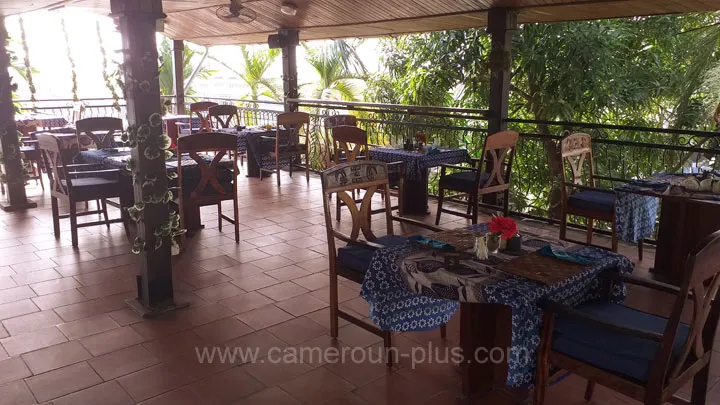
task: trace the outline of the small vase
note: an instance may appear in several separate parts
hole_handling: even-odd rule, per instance
[[[487,247],[488,253],[493,254],[497,254],[501,246],[501,242],[500,235],[498,234],[488,234],[487,237]]]
[[[519,252],[522,248],[522,238],[520,235],[516,235],[510,239],[507,244],[507,250],[514,252]]]

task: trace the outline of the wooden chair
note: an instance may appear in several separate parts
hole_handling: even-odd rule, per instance
[[[209,108],[218,105],[217,103],[213,102],[198,102],[190,104],[191,126],[191,133],[201,132],[212,132],[213,128],[211,120],[209,113]],[[193,114],[198,116],[201,121],[200,127],[196,130],[192,126],[192,116]]]
[[[240,120],[237,107],[233,105],[217,105],[209,108],[208,110],[210,118],[215,120],[216,128],[221,128],[228,129],[228,128],[240,126]],[[246,152],[241,154],[239,154],[241,166],[244,166],[244,160],[246,156]]]
[[[406,243],[406,237],[393,235],[393,219],[437,232],[442,230],[414,220],[392,216],[389,198],[385,200],[386,235],[377,237],[371,230],[369,216],[371,207],[370,202],[377,191],[389,192],[388,169],[387,163],[363,160],[336,165],[321,174],[325,219],[327,234],[329,257],[331,336],[336,339],[338,335],[338,319],[341,318],[383,338],[385,347],[389,349],[392,345],[392,332],[380,329],[340,309],[338,297],[338,276],[358,283],[362,283],[375,251],[381,248]],[[349,234],[343,233],[333,227],[334,222],[331,216],[331,196],[337,193],[337,198],[342,200],[348,207],[352,218],[352,229]],[[348,192],[362,187],[366,192],[359,206]],[[335,239],[348,243],[343,247],[336,248]],[[441,328],[441,337],[445,337],[446,333],[445,324]],[[392,365],[392,356],[388,356],[388,366]],[[365,240],[359,238],[361,231]]]
[[[615,211],[616,201],[616,196],[613,191],[596,188],[594,173],[594,165],[591,136],[583,133],[575,133],[563,137],[560,144],[563,167],[561,174],[561,199],[562,203],[561,210],[560,239],[569,240],[566,236],[568,215],[573,215],[585,217],[587,222],[586,231],[586,244],[591,246],[592,242],[594,220],[610,222],[612,229],[612,237],[611,248],[613,252],[617,252],[618,240]],[[643,243],[641,239],[638,243],[638,250],[639,260],[643,259]],[[569,166],[572,182],[568,182],[565,164]],[[582,174],[586,163],[588,167],[586,175]],[[572,242],[583,243],[578,241]]]
[[[82,119],[85,111],[85,106],[81,103],[83,102],[73,102],[71,122],[74,123]]]
[[[331,161],[329,166],[334,166],[342,163],[346,163],[364,159],[368,156],[368,143],[366,131],[354,126],[341,125],[333,127],[331,134],[332,138],[332,147],[330,150]],[[388,163],[388,171],[389,183],[390,189],[398,189],[398,205],[390,207],[394,210],[397,209],[401,211],[399,213],[402,217],[403,190],[402,173],[404,162],[401,161],[397,162]],[[341,208],[345,203],[340,199],[336,199],[336,220],[341,221]],[[384,212],[384,208],[375,210],[370,209],[369,213],[372,215],[379,213]],[[389,194],[386,196],[382,189],[377,191],[384,198],[390,198]],[[354,189],[351,193],[357,204],[363,200],[356,200],[356,193]]]
[[[326,159],[326,166],[330,167],[333,161],[332,152],[332,129],[338,126],[357,126],[357,118],[353,115],[336,115],[332,116],[329,116],[323,119],[323,125],[325,133],[324,144],[325,151],[324,155]]]
[[[270,152],[270,157],[275,160],[275,169],[266,169],[261,167],[260,179],[263,180],[263,172],[275,172],[278,186],[281,184],[280,175],[281,160],[289,159],[289,171],[291,178],[295,158],[301,158],[304,154],[306,161],[305,169],[307,182],[309,183],[309,171],[310,165],[309,158],[310,130],[310,118],[309,114],[302,112],[290,112],[277,115],[277,131],[275,137],[271,137],[263,136],[262,139],[270,139],[274,138],[275,146],[274,151]],[[305,143],[300,143],[300,136],[305,137]]]
[[[23,136],[21,139],[23,146],[21,149],[23,160],[29,165],[28,178],[30,180],[34,180],[41,185],[42,190],[44,190],[44,184],[42,174],[42,168],[40,152],[38,148],[38,142],[31,136]]]
[[[503,131],[486,137],[482,158],[472,160],[477,167],[469,167],[443,164],[441,168],[441,176],[439,182],[438,206],[435,223],[438,225],[443,212],[471,219],[473,224],[477,224],[478,218],[478,206],[489,207],[496,209],[500,207],[487,205],[480,202],[480,196],[495,193],[504,193],[504,198],[502,211],[505,216],[509,216],[509,192],[513,162],[517,143],[520,135],[513,131]],[[443,207],[446,189],[468,195],[468,204],[466,213],[450,210]],[[492,162],[492,169],[487,172],[486,162]],[[447,172],[448,168],[458,170],[452,174]]]
[[[77,213],[76,208],[76,203],[85,201],[98,200],[104,201],[108,198],[120,197],[122,190],[120,178],[122,170],[118,169],[106,169],[96,170],[103,165],[95,164],[72,164],[72,155],[62,148],[59,141],[53,135],[43,134],[37,136],[39,149],[43,158],[50,182],[54,232],[56,238],[60,238],[60,219],[70,218],[72,241],[74,247],[78,247],[78,228],[105,224],[109,228],[111,223],[125,222],[123,217],[109,220],[106,203],[99,210]],[[77,216],[103,214],[104,221],[89,222],[77,224]],[[69,209],[69,215],[59,215],[58,199],[67,202]]]
[[[585,399],[590,401],[596,382],[648,405],[660,405],[664,403],[702,405],[706,403],[711,358],[720,312],[720,260],[720,231],[716,231],[692,251],[687,258],[683,283],[679,287],[650,280],[618,276],[613,279],[665,293],[675,298],[670,317],[665,318],[607,302],[590,302],[574,308],[554,302],[544,302],[544,321],[538,361],[538,368],[535,397],[535,405],[543,405],[551,365],[589,379]],[[680,399],[673,395],[692,378],[693,382],[691,402]],[[689,325],[680,321],[683,312],[693,314]],[[692,312],[686,310],[688,305],[692,305]]]
[[[180,217],[184,218],[185,207],[189,206],[198,207],[213,205],[217,205],[218,213],[218,227],[222,232],[222,221],[225,220],[234,225],[236,243],[239,243],[238,199],[237,190],[237,154],[234,155],[232,168],[220,165],[222,158],[237,149],[236,137],[232,134],[214,133],[188,135],[178,139],[178,176]],[[191,190],[183,188],[183,180],[182,159],[185,154],[189,155],[196,163],[201,174],[201,178],[195,188]],[[222,214],[222,201],[232,200],[234,207],[234,217],[230,218]],[[220,170],[228,170],[232,172],[232,184],[220,184]],[[202,152],[214,152],[214,156],[209,165],[198,153]]]
[[[78,141],[81,150],[93,150],[107,148],[113,148],[117,146],[115,139],[116,136],[121,136],[124,130],[122,119],[110,117],[97,117],[78,120],[75,124]]]

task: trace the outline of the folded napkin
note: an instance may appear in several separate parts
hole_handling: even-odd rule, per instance
[[[442,151],[438,148],[433,146],[429,146],[427,149],[426,154],[429,155],[434,155],[442,153],[440,152]]]
[[[414,235],[407,238],[410,242],[419,244],[430,248],[434,250],[445,252],[451,252],[455,251],[455,247],[448,243],[432,239],[429,239],[423,236],[419,235]]]
[[[566,261],[583,265],[588,265],[593,263],[596,260],[587,256],[577,254],[569,253],[565,251],[555,248],[548,244],[536,252],[544,256],[552,257],[557,259]]]

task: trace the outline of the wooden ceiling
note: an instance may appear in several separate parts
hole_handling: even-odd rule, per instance
[[[257,12],[258,18],[252,23],[230,23],[219,20],[215,14],[216,7],[230,2],[225,0],[163,0],[164,9],[168,16],[165,26],[165,34],[171,38],[188,40],[201,45],[215,45],[266,42],[269,34],[275,33],[281,28],[298,28],[302,40],[379,36],[487,26],[487,9],[494,7],[516,7],[520,23],[536,23],[583,20],[720,10],[720,0],[455,0],[451,1],[435,0],[292,0],[298,10],[295,16],[285,16],[279,11],[283,0],[246,0],[247,6]],[[67,7],[90,9],[99,13],[108,13],[110,0],[0,0],[0,14],[10,15],[37,10]]]

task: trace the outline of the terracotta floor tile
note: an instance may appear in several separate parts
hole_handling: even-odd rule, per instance
[[[264,274],[258,274],[250,276],[243,278],[234,280],[232,284],[237,286],[242,289],[246,291],[253,291],[274,285],[280,283],[280,281]]]
[[[239,348],[242,350],[252,350],[253,355],[257,355],[258,360],[267,356],[269,351],[273,350],[274,352],[287,346],[287,344],[266,330],[261,330],[241,337],[226,343],[225,346],[232,349]],[[246,358],[246,362],[248,362],[252,359]],[[237,359],[239,365],[242,359]]]
[[[11,277],[17,285],[24,285],[36,283],[60,278],[62,277],[58,272],[53,269],[46,269],[37,271],[17,274]],[[2,288],[1,284],[0,288]]]
[[[233,259],[241,263],[247,263],[270,257],[268,254],[257,249],[252,249],[248,250],[242,251],[236,254],[230,255]]]
[[[98,261],[103,269],[107,269],[119,267],[121,266],[127,269],[133,269],[137,268],[138,258],[137,256],[131,253],[131,247],[128,246],[125,254],[108,257]]]
[[[338,339],[344,344],[351,347],[366,347],[379,342],[382,338],[353,324],[349,324],[339,328],[338,335]]]
[[[0,320],[3,320],[20,316],[28,314],[39,311],[38,307],[31,300],[27,299],[25,300],[17,301],[4,304],[0,304]]]
[[[357,389],[354,393],[359,397],[369,403],[374,404],[395,404],[399,402],[410,403],[420,403],[432,395],[438,394],[427,387],[421,386],[406,378],[397,374],[390,374],[376,380]]]
[[[240,314],[236,317],[254,329],[257,330],[263,329],[294,318],[293,316],[273,305],[268,305]]]
[[[4,328],[12,335],[16,335],[41,329],[62,323],[62,319],[54,312],[51,310],[46,311],[37,312],[5,320],[3,322]]]
[[[170,317],[154,319],[142,319],[141,322],[133,323],[130,327],[142,336],[149,340],[155,339],[173,334],[192,328],[192,325],[183,314],[175,313]]]
[[[0,277],[9,277],[13,275],[18,274],[9,266],[0,266]]]
[[[79,263],[87,261],[93,261],[95,258],[87,252],[78,252],[72,254],[56,257],[50,258],[59,266],[65,266],[70,264]]]
[[[38,297],[32,298],[32,301],[42,310],[46,310],[64,306],[88,300],[87,298],[75,289],[45,295]]]
[[[85,301],[53,309],[66,322],[70,322],[81,319],[102,314],[106,312],[118,309],[116,305],[103,299],[95,299],[89,300],[85,299]]]
[[[295,399],[278,387],[272,387],[256,393],[244,399],[239,400],[230,405],[301,405],[302,403]]]
[[[305,236],[304,238],[300,239],[288,240],[287,243],[298,248],[302,249],[306,249],[314,246],[326,244],[326,241],[322,240],[312,237]]]
[[[12,276],[2,276],[4,277],[0,277],[0,290],[10,288],[17,287],[18,285]]]
[[[134,276],[127,276],[116,279],[106,282],[77,288],[83,295],[89,299],[99,298],[127,292],[134,291],[137,287],[137,282]]]
[[[167,336],[142,344],[146,349],[156,357],[164,361],[182,356],[191,356],[196,354],[195,348],[207,345],[207,343],[192,331],[186,331]]]
[[[33,253],[24,253],[26,254],[6,255],[0,256],[0,265],[17,265],[39,259],[39,257]]]
[[[135,269],[127,266],[122,266],[113,268],[91,272],[74,275],[73,277],[84,286],[89,286],[113,281],[127,276],[133,274]]]
[[[307,404],[315,404],[330,400],[342,396],[351,391],[355,388],[352,384],[331,373],[323,368],[319,368],[280,385],[283,390],[287,392],[293,397]]]
[[[297,248],[287,243],[283,242],[279,242],[274,244],[258,248],[262,251],[271,255],[280,255],[284,253],[292,251],[297,249]]]
[[[73,340],[114,329],[120,326],[115,321],[106,314],[96,316],[58,325],[58,327],[68,339]]]
[[[0,386],[0,398],[2,398],[3,405],[31,405],[37,403],[33,395],[24,381],[21,380],[6,384]]]
[[[291,266],[282,267],[274,270],[266,271],[265,274],[270,276],[281,281],[287,281],[306,276],[310,275],[311,273],[295,265],[289,265]]]
[[[294,279],[293,282],[311,291],[312,291],[329,286],[329,275],[324,273],[317,273],[306,276]]]
[[[371,405],[366,402],[359,397],[352,393],[346,393],[336,397],[320,404],[324,405]]]
[[[162,363],[122,377],[116,380],[135,401],[142,401],[164,393],[194,381],[194,377],[173,363]]]
[[[284,359],[283,354],[273,353],[272,359],[269,357],[260,361],[243,365],[241,368],[268,387],[274,386],[291,380],[312,370],[314,366],[297,361],[281,361]],[[300,355],[295,358],[300,358]]]
[[[233,313],[238,314],[252,310],[273,303],[273,301],[265,296],[260,294],[257,292],[248,292],[248,293],[228,298],[220,301],[220,304],[230,309]]]
[[[239,264],[239,262],[225,255],[219,256],[197,262],[196,264],[200,267],[207,271],[211,271],[223,269],[235,266]]]
[[[255,331],[252,328],[239,320],[235,318],[225,318],[193,329],[193,332],[203,339],[212,344],[219,344],[239,337]]]
[[[317,337],[326,333],[327,331],[325,328],[305,318],[296,318],[271,327],[267,329],[271,333],[291,345],[297,345],[303,342]]]
[[[117,382],[112,381],[101,384],[95,386],[54,400],[52,405],[96,405],[100,404],[105,405],[130,405],[135,404],[133,400],[123,389]]]
[[[0,386],[6,383],[23,379],[32,375],[31,371],[21,357],[14,357],[0,361]]]
[[[35,375],[39,374],[90,359],[92,356],[81,344],[76,341],[71,341],[32,352],[22,355],[22,357],[30,369]]]
[[[38,295],[42,295],[49,294],[72,289],[83,286],[78,281],[71,277],[70,277],[47,281],[31,284],[30,286],[34,292]]]
[[[106,381],[113,379],[153,366],[161,361],[141,345],[137,345],[109,353],[92,359],[88,361],[91,367]]]
[[[319,310],[328,306],[328,304],[308,294],[305,294],[275,303],[279,308],[295,316],[300,316]]]
[[[223,405],[241,398],[246,397],[265,388],[263,384],[245,371],[243,368],[236,367],[196,382],[190,385],[188,389],[199,397],[203,399],[203,403],[209,405]]]
[[[347,301],[358,297],[359,293],[355,290],[343,284],[338,284],[338,298],[340,303],[343,303]],[[324,287],[313,291],[309,294],[325,302],[329,303],[330,289],[329,287]]]
[[[0,340],[0,344],[2,344],[6,351],[10,356],[14,356],[43,348],[57,344],[62,343],[67,341],[64,335],[55,327],[49,327],[49,328],[10,337]]]
[[[268,270],[272,270],[287,266],[294,263],[290,260],[281,256],[271,256],[266,258],[258,260],[253,261],[252,264],[263,269],[267,272]]]
[[[222,273],[235,280],[244,278],[263,273],[264,270],[250,263],[240,264],[219,270]]]
[[[19,286],[17,287],[1,290],[0,291],[0,304],[4,304],[21,300],[34,297],[37,295],[29,286]]]
[[[231,297],[245,293],[244,290],[229,282],[224,283],[204,288],[194,291],[195,294],[199,296],[203,299],[208,302],[217,302],[223,299]]]
[[[258,292],[276,301],[280,301],[284,300],[300,295],[304,294],[308,292],[308,290],[298,285],[288,281],[258,290]]]
[[[138,405],[197,405],[202,404],[202,399],[198,397],[187,388],[181,388],[155,397],[137,404]]]
[[[187,277],[183,277],[182,280],[183,281],[197,289],[211,286],[227,282],[231,280],[231,278],[217,271],[207,271],[209,272],[202,273]]]
[[[268,235],[246,240],[247,242],[252,244],[258,247],[264,247],[272,245],[278,243],[284,242],[284,240],[280,238],[271,235]]]
[[[305,317],[322,326],[328,330],[330,329],[330,311],[328,306],[327,308],[307,314]],[[340,318],[338,321],[338,325],[341,327],[349,324],[349,322]]]
[[[299,266],[313,273],[315,273],[329,269],[329,262],[326,257],[322,257],[298,263],[298,267]]]
[[[80,339],[80,343],[94,356],[98,356],[141,343],[147,340],[129,327],[121,327]]]
[[[0,322],[0,340],[9,336],[9,334],[4,328]],[[8,356],[7,355],[4,350],[0,351],[0,358],[4,358],[4,356]],[[2,347],[1,344],[0,347]]]
[[[222,319],[233,315],[233,312],[224,305],[220,304],[227,300],[220,301],[220,303],[197,306],[191,306],[189,309],[179,312],[178,315],[181,319],[184,319],[193,326],[197,326],[209,323],[219,319]],[[229,298],[228,300],[232,300],[243,295]]]
[[[73,263],[65,265],[59,266],[55,263],[56,270],[65,277],[69,277],[75,275],[98,271],[102,270],[102,265],[101,267],[100,261],[94,260],[77,263]]]
[[[102,379],[98,376],[88,364],[83,362],[29,378],[26,381],[31,390],[37,399],[42,402],[63,396],[92,386],[101,383]]]
[[[125,308],[108,313],[107,315],[113,319],[117,323],[121,326],[125,326],[139,322],[143,321],[143,318],[135,311],[131,309]]]

